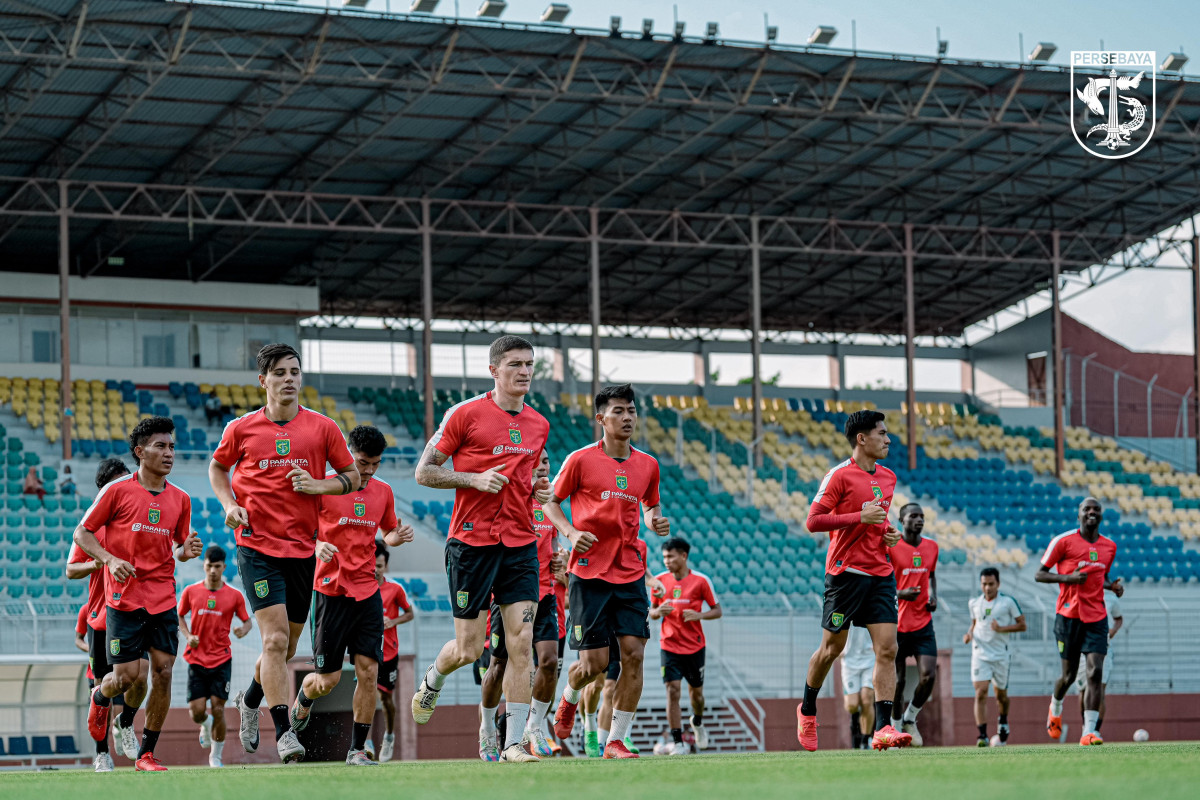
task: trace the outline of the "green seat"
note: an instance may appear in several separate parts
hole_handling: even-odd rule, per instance
[[[25,542],[31,545],[38,545],[42,544],[44,537],[43,532],[38,529],[26,529],[23,534]]]
[[[24,498],[24,508],[28,511],[40,511],[42,507],[41,503],[35,495],[26,495]]]
[[[36,452],[25,452],[24,457],[24,463],[26,467],[32,466],[37,467],[40,463],[40,458]]]

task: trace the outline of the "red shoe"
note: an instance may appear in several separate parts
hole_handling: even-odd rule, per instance
[[[1061,740],[1062,732],[1062,721],[1061,714],[1056,716],[1051,713],[1048,717],[1047,724],[1047,731],[1050,739],[1057,741]]]
[[[802,715],[799,704],[797,707],[797,734],[798,740],[803,749],[811,752],[818,750],[818,740],[817,731],[818,725],[815,715],[811,716]]]
[[[882,751],[894,747],[901,748],[910,746],[912,742],[912,735],[896,731],[892,725],[889,724],[875,732],[872,741],[872,748]]]
[[[152,752],[148,752],[137,759],[135,763],[135,771],[167,771],[167,767],[161,764]]]
[[[640,756],[628,750],[623,741],[610,739],[605,746],[602,757],[605,759],[635,759]]]
[[[87,721],[88,731],[92,739],[97,742],[105,740],[108,734],[111,705],[101,706],[94,701],[94,689],[89,701],[89,709]]]
[[[574,721],[579,703],[569,703],[563,696],[555,712],[554,733],[559,740],[567,740],[570,736],[573,730]]]
[[[1103,740],[1098,733],[1086,733],[1080,740],[1079,744],[1082,746],[1103,745]]]

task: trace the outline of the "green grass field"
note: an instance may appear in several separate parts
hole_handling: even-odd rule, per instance
[[[376,768],[351,768],[337,764],[223,769],[175,768],[165,774],[138,774],[126,767],[106,776],[80,770],[0,774],[0,797],[97,800],[196,800],[291,798],[461,798],[473,800],[520,800],[645,797],[660,800],[807,798],[952,798],[1020,800],[1045,797],[1066,800],[1077,798],[1195,798],[1200,779],[1200,755],[1195,742],[1160,744],[1109,744],[1102,747],[1034,746],[994,749],[956,748],[868,753],[851,751],[654,758],[619,763],[568,758],[521,766],[464,761],[393,763]]]

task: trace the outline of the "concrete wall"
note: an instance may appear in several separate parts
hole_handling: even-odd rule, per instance
[[[971,347],[975,393],[983,403],[995,406],[1028,406],[1029,387],[1026,354],[1051,350],[1051,321],[1049,312],[1044,312],[1003,331]],[[1047,397],[1052,397],[1053,377],[1048,359],[1046,386]]]

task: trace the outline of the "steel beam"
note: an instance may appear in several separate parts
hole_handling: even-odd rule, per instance
[[[915,350],[915,289],[913,227],[911,223],[904,223],[905,249],[905,270],[904,274],[905,296],[905,342],[907,455],[908,468],[911,472],[917,468],[917,460],[915,372],[914,368]]]
[[[70,305],[69,278],[70,213],[67,201],[68,189],[65,180],[59,184],[60,197],[59,201],[60,207],[58,221],[59,315],[60,331],[61,435],[62,459],[69,460],[72,456],[71,449],[73,412],[72,407]]]
[[[433,313],[432,240],[433,229],[429,199],[422,199],[421,204],[422,280],[422,357],[424,404],[424,432],[426,441],[430,440],[434,433],[434,386],[432,360],[433,333],[432,328]]]
[[[589,284],[591,341],[590,341],[592,372],[591,387],[593,398],[600,392],[600,334],[601,316],[600,251],[599,210],[594,207],[589,210],[590,223]],[[593,421],[593,436],[598,439],[601,434],[599,422]]]
[[[762,437],[763,433],[763,395],[761,367],[762,351],[761,248],[759,227],[760,221],[756,215],[750,218],[751,233],[750,254],[750,320],[752,371],[752,425],[753,459],[755,468],[761,467],[763,463]]]
[[[1051,232],[1053,252],[1051,266],[1052,337],[1053,351],[1052,359],[1053,369],[1053,395],[1055,458],[1055,474],[1061,480],[1064,470],[1064,462],[1065,434],[1063,417],[1065,372],[1063,354],[1060,291],[1061,256],[1060,231],[1056,229]]]

